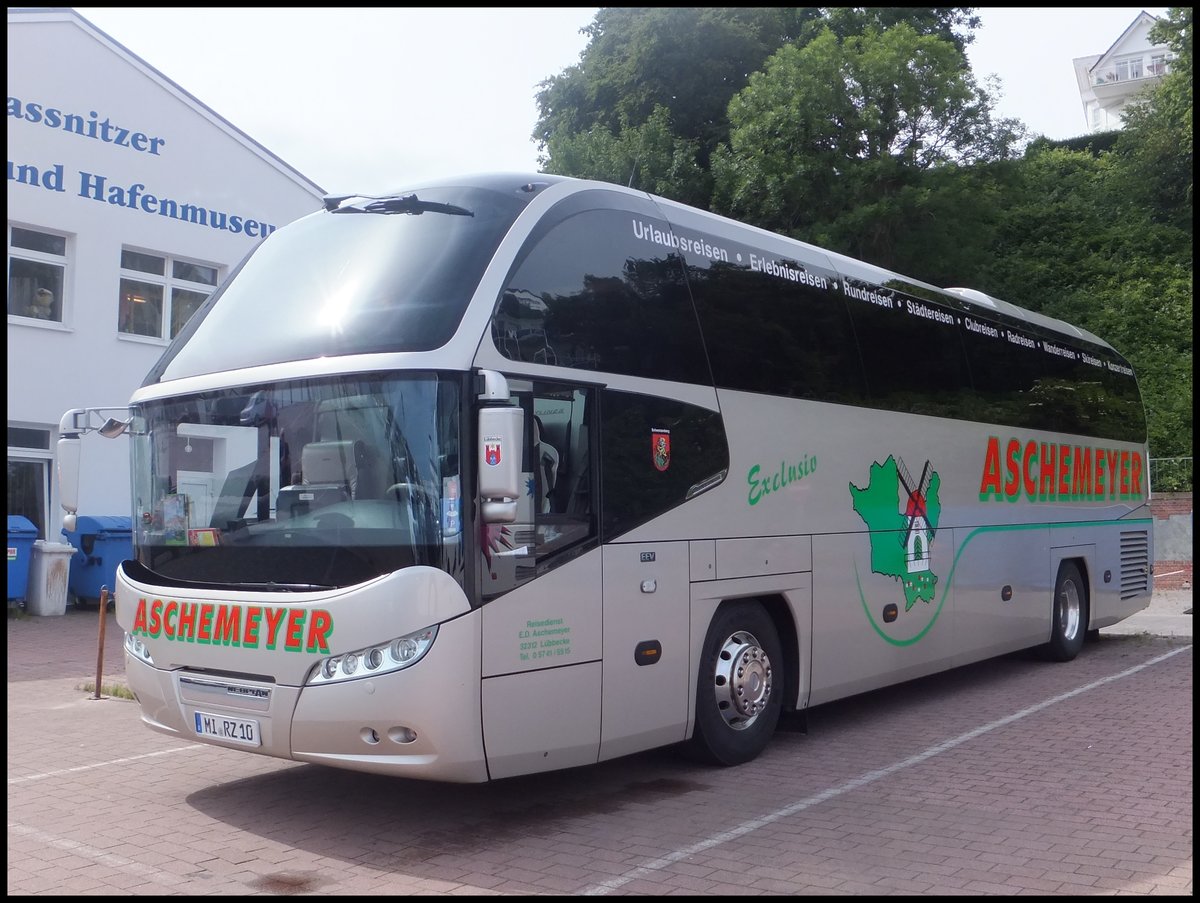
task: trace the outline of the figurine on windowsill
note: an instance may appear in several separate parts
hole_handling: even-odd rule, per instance
[[[43,288],[38,288],[35,293],[32,301],[29,315],[34,318],[48,320],[53,319],[53,294],[49,289]]]

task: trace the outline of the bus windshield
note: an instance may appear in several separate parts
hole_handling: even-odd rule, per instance
[[[408,373],[396,377],[366,374],[253,385],[143,403],[134,408],[132,470],[135,513],[134,542],[141,580],[179,585],[294,591],[354,585],[412,564],[442,568],[461,581],[463,558],[459,474],[461,375]]]
[[[499,191],[477,188],[430,188],[421,191],[419,200],[410,195],[315,212],[278,230],[262,242],[221,289],[200,308],[148,376],[145,384],[252,366],[359,353],[426,351],[440,347],[452,336],[493,253],[528,199]]]

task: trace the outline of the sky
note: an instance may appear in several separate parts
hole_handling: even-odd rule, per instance
[[[540,82],[577,63],[588,39],[579,31],[590,23],[598,8],[304,8],[76,8],[77,12],[329,193],[376,193],[437,177],[488,171],[538,172],[538,151],[530,137],[537,120],[536,93]],[[1124,8],[979,8],[982,23],[968,52],[977,81],[994,74],[1001,82],[996,114],[1022,120],[1031,132],[1058,140],[1086,132],[1072,59],[1105,52],[1143,8]],[[1167,8],[1145,8],[1146,12],[1162,16]]]

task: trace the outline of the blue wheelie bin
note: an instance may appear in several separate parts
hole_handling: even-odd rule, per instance
[[[28,518],[17,515],[8,515],[8,602],[24,603],[26,599],[33,545],[37,539],[38,531],[36,527]]]
[[[76,550],[70,561],[68,588],[78,607],[87,602],[99,602],[102,588],[107,587],[111,593],[115,588],[115,571],[121,562],[132,557],[132,522],[130,516],[77,516],[75,530],[69,531],[64,528],[61,533]]]

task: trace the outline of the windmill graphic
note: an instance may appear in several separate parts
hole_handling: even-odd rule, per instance
[[[919,482],[914,484],[911,474],[902,459],[898,458],[897,471],[900,483],[906,498],[904,514],[908,525],[899,541],[904,546],[907,569],[910,574],[930,570],[930,549],[933,539],[934,532],[928,520],[926,499],[931,477],[929,460],[925,462]]]

